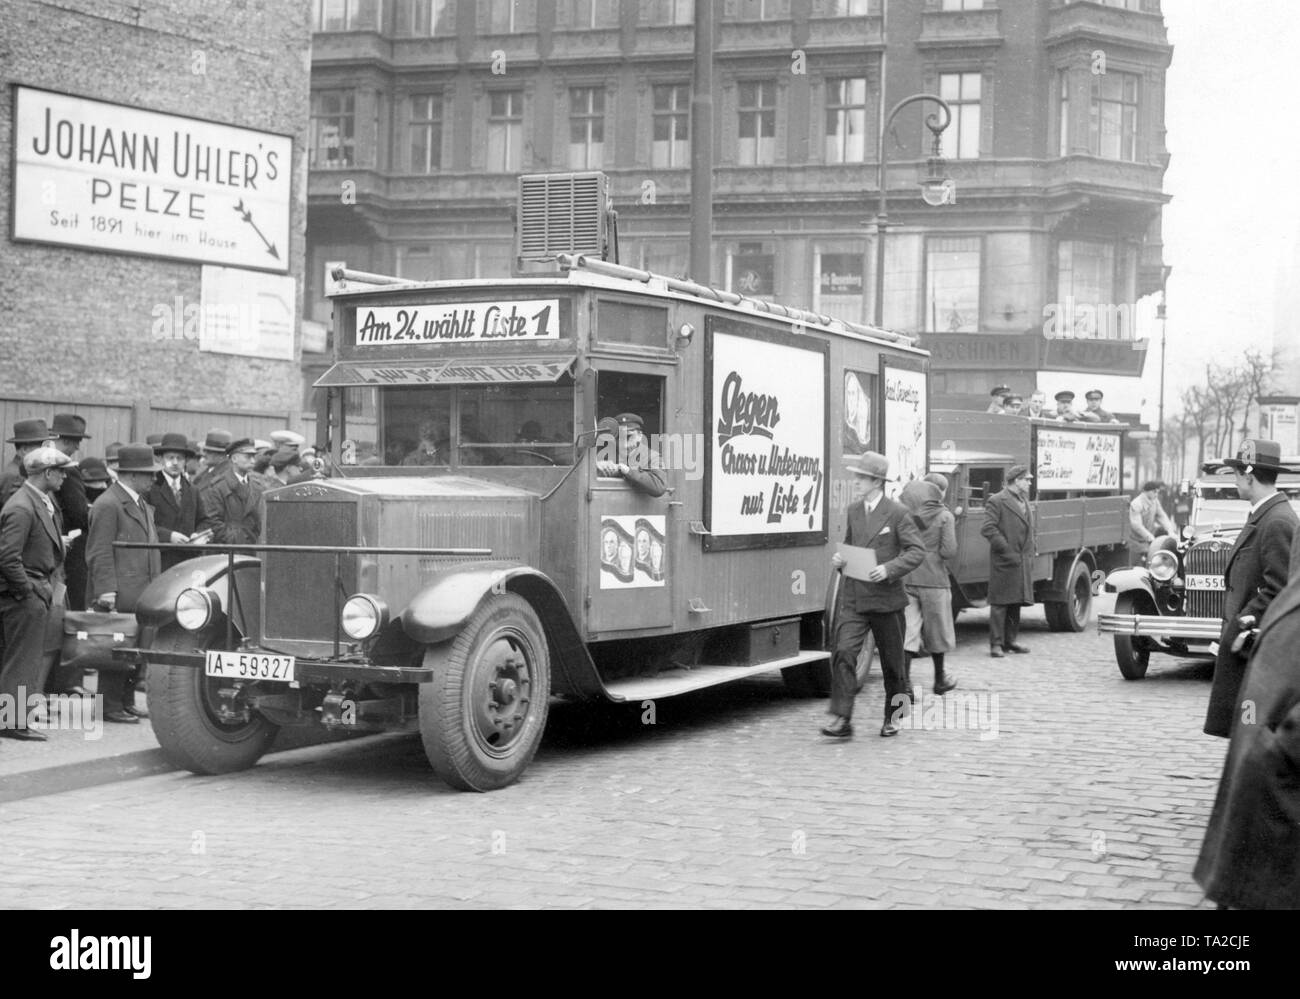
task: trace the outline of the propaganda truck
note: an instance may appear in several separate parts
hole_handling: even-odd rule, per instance
[[[1120,486],[1126,426],[1115,424],[1067,423],[1026,416],[937,409],[931,412],[931,469],[951,477],[946,500],[955,517],[959,551],[950,573],[954,610],[986,606],[990,564],[988,540],[981,535],[986,500],[1004,487],[1010,466],[1025,464],[1033,476],[1029,498],[1037,516],[1037,552],[1033,568],[1035,602],[1042,604],[1051,630],[1080,632],[1087,627],[1092,611],[1092,599],[1107,571],[1127,563],[1125,525],[1130,499]]]
[[[334,363],[316,384],[324,391],[317,436],[329,456],[317,477],[267,492],[261,542],[200,555],[159,576],[142,598],[140,641],[118,657],[148,664],[148,703],[157,737],[169,760],[201,774],[253,766],[282,726],[311,725],[350,732],[418,731],[434,772],[455,788],[487,791],[516,781],[537,751],[552,698],[639,704],[778,669],[791,689],[808,696],[827,692],[835,587],[831,553],[845,532],[852,477],[845,465],[866,450],[883,451],[902,480],[925,474],[927,451],[927,356],[910,338],[618,265],[591,253],[550,253],[551,271],[501,280],[412,282],[344,272],[334,305]],[[535,229],[599,229],[604,195],[584,201],[586,175],[520,179],[521,257]],[[601,418],[636,413],[664,469],[668,492],[655,497],[601,471]]]

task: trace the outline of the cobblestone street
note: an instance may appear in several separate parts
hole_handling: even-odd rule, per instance
[[[432,777],[417,737],[388,736],[270,756],[252,771],[209,779],[174,771],[9,802],[0,820],[9,860],[0,876],[0,902],[10,907],[526,907],[1209,908],[1191,876],[1227,743],[1201,734],[1211,666],[1156,657],[1145,681],[1125,682],[1115,667],[1110,640],[1091,630],[1079,635],[1050,633],[1037,609],[1027,614],[1023,638],[1033,654],[991,661],[986,654],[986,613],[963,613],[951,664],[974,707],[942,728],[913,728],[890,740],[877,737],[882,693],[878,667],[858,701],[857,738],[836,744],[817,735],[825,702],[792,698],[777,677],[764,677],[655,705],[655,725],[643,725],[640,705],[613,711],[556,704],[540,754],[519,785],[483,796],[449,791]],[[913,677],[928,689],[912,721],[935,726],[928,661],[918,660]],[[129,884],[102,874],[130,868]]]

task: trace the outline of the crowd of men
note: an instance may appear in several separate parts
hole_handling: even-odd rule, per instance
[[[1079,411],[1074,408],[1075,393],[1066,389],[1055,393],[1055,407],[1048,405],[1045,392],[1037,391],[1030,394],[1027,405],[1021,395],[1013,392],[1008,386],[1002,385],[993,388],[990,393],[991,398],[987,413],[1021,415],[1070,423],[1098,423],[1117,424],[1122,422],[1103,407],[1104,393],[1096,388],[1085,392],[1085,408]]]
[[[259,498],[267,488],[313,476],[312,452],[301,435],[287,429],[270,433],[270,440],[238,439],[222,427],[209,430],[201,444],[176,431],[151,435],[144,443],[110,443],[102,455],[77,458],[91,438],[82,416],[59,412],[48,425],[42,417],[16,420],[10,439],[16,453],[0,476],[0,693],[20,703],[22,691],[89,696],[80,673],[62,668],[46,632],[58,609],[133,614],[146,585],[160,573],[194,554],[192,550],[116,548],[115,541],[174,545],[256,543],[261,531]],[[100,679],[105,721],[135,724],[148,712],[135,698],[140,677],[127,670]],[[0,737],[44,741],[42,732],[22,724],[0,725]]]

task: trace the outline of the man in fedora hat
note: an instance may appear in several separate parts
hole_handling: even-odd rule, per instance
[[[70,459],[62,485],[55,497],[62,511],[64,532],[80,531],[82,539],[89,526],[89,503],[81,472],[75,460],[83,440],[90,439],[84,418],[70,413],[55,413],[51,427],[54,447]],[[70,544],[66,553],[64,568],[67,586],[68,605],[70,609],[80,611],[85,609],[85,593],[87,578],[83,544]]]
[[[163,433],[153,448],[161,463],[161,468],[154,476],[145,498],[149,505],[153,507],[156,531],[161,542],[173,544],[187,544],[196,533],[199,515],[197,493],[184,474],[185,463],[194,453],[185,435],[180,433]],[[194,556],[193,552],[162,551],[161,556],[161,569],[165,571],[178,563]]]
[[[1036,548],[1036,518],[1028,497],[1032,475],[1025,465],[1014,465],[1008,470],[1005,488],[987,499],[981,533],[990,543],[990,574],[987,597],[990,610],[990,656],[1002,658],[1006,652],[1026,653],[1030,650],[1017,642],[1020,622],[1020,607],[1034,604],[1032,569]]]
[[[15,456],[0,477],[0,507],[4,504],[21,485],[26,474],[23,463],[25,455],[45,444],[52,437],[43,418],[30,418],[16,421],[13,426],[13,435],[5,441],[15,445]]]
[[[64,557],[61,515],[51,496],[62,482],[69,459],[58,450],[49,446],[32,449],[24,455],[25,480],[0,510],[0,691],[14,707],[12,725],[0,729],[0,736],[44,742],[43,733],[26,727],[27,695],[43,693],[49,659],[45,657],[46,632]]]
[[[879,453],[867,451],[848,467],[854,478],[854,499],[849,509],[845,544],[874,550],[876,564],[863,580],[846,577],[841,585],[831,669],[830,722],[820,730],[830,738],[849,738],[852,734],[851,721],[857,687],[855,666],[869,630],[880,655],[885,684],[884,722],[880,734],[886,737],[898,734],[897,715],[906,700],[905,609],[909,603],[902,579],[923,562],[926,553],[918,530],[905,507],[884,495],[883,486],[890,479],[888,460]],[[839,571],[846,562],[838,552],[832,557],[832,567]]]
[[[230,431],[220,428],[212,428],[207,432],[201,451],[199,470],[192,480],[193,484],[200,494],[204,491],[209,483],[215,481],[228,462],[228,451],[235,438]]]
[[[156,463],[153,448],[144,442],[122,445],[118,455],[118,480],[92,505],[86,557],[89,575],[88,595],[93,595],[92,604],[97,609],[133,614],[145,587],[162,572],[158,549],[116,548],[113,542],[146,542],[156,544],[158,540],[152,509],[144,499],[160,466]],[[100,693],[105,696],[104,717],[107,721],[131,723],[146,715],[144,709],[134,706],[134,670],[127,670],[124,680],[101,681]]]
[[[1243,712],[1239,694],[1248,659],[1250,639],[1273,599],[1287,585],[1290,553],[1298,520],[1285,495],[1277,491],[1276,482],[1281,466],[1281,446],[1272,440],[1246,439],[1233,459],[1225,459],[1224,464],[1232,468],[1239,496],[1252,504],[1250,513],[1229,554],[1224,569],[1225,596],[1222,625],[1204,731],[1225,738],[1231,735],[1234,718]]]
[[[256,447],[251,439],[244,438],[233,442],[228,451],[228,463],[200,492],[199,498],[202,509],[200,529],[212,532],[212,541],[221,544],[254,544],[259,540],[261,525],[260,501],[265,487],[250,475]]]

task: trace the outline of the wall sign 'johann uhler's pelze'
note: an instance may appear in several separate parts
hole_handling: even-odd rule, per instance
[[[14,87],[14,239],[287,273],[291,214],[292,141],[290,137],[21,86]]]

